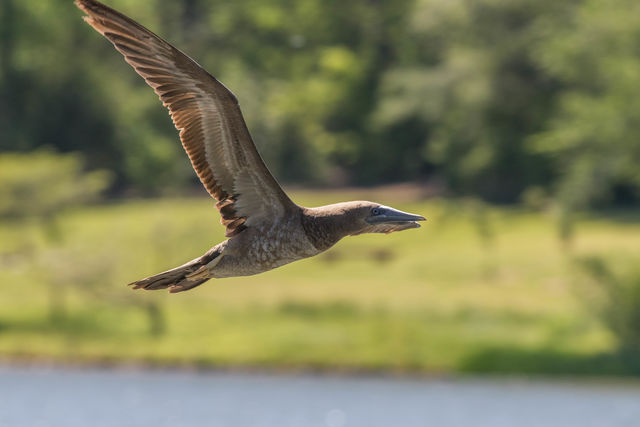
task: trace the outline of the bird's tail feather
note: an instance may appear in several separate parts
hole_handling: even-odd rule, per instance
[[[190,261],[183,265],[149,277],[128,284],[135,289],[156,290],[169,288],[169,293],[174,293],[186,291],[194,288],[209,280],[209,277],[202,277],[200,274],[196,279],[192,275],[218,256],[220,255],[220,251],[213,248],[208,252],[202,256]]]

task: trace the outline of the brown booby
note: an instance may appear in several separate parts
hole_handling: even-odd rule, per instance
[[[367,233],[388,233],[417,227],[424,217],[404,212],[372,202],[354,201],[313,208],[298,207],[286,194],[266,167],[253,142],[234,94],[193,60],[176,48],[128,17],[94,0],[75,0],[75,4],[86,13],[85,21],[112,43],[125,59],[156,93],[168,109],[184,147],[199,178],[210,195],[215,199],[228,239],[215,246],[203,255],[177,268],[131,283],[134,288],[151,290],[167,288],[173,293],[191,289],[210,279],[259,274],[291,262],[316,255],[328,249],[345,236]]]

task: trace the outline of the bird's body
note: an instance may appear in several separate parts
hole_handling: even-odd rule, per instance
[[[281,220],[255,228],[249,229],[227,241],[224,250],[224,256],[211,272],[212,277],[217,278],[252,275],[267,271],[301,259],[313,256],[321,252],[313,246],[302,227],[300,215],[289,215]]]
[[[133,283],[134,288],[155,289],[169,288],[172,293],[194,288],[210,279],[258,274],[304,258],[310,257],[328,249],[345,236],[366,233],[387,233],[418,227],[423,217],[403,212],[371,202],[358,201],[313,208],[297,206],[285,193],[271,174],[257,151],[246,126],[236,98],[227,88],[186,55],[128,17],[94,0],[76,0],[76,5],[87,13],[85,20],[107,38],[154,90],[169,110],[184,147],[199,178],[210,195],[218,201],[216,207],[219,211],[229,239],[215,246],[205,254],[181,266]]]

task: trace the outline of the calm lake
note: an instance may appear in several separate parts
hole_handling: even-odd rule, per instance
[[[183,372],[80,370],[0,367],[0,427],[66,427],[189,426],[273,427],[408,427],[489,426],[493,427],[558,426],[640,426],[640,383],[557,382],[496,379],[409,380],[405,379],[220,373],[188,373]]]

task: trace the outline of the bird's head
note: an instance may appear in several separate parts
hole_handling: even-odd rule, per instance
[[[425,221],[424,216],[409,213],[392,208],[387,206],[372,202],[349,202],[345,214],[350,218],[353,225],[353,230],[349,235],[356,235],[366,233],[390,233],[403,230],[420,227],[419,221]]]
[[[353,201],[313,208],[303,208],[303,224],[308,236],[316,248],[326,250],[345,236],[369,233],[387,233],[420,227],[418,221],[424,221],[425,217],[401,211],[378,203],[364,201]]]
[[[314,208],[307,208],[306,212],[313,218],[313,223],[321,225],[324,230],[336,232],[341,237],[366,233],[388,233],[421,227],[417,221],[425,221],[424,216],[408,213],[377,203],[366,201],[351,201]]]

